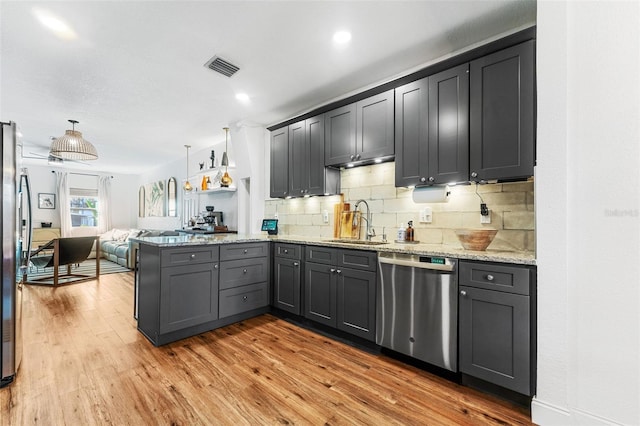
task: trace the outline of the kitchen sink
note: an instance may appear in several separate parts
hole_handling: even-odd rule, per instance
[[[388,244],[388,242],[378,241],[357,240],[349,239],[333,239],[329,240],[323,240],[327,242],[341,243],[359,245],[379,245]]]

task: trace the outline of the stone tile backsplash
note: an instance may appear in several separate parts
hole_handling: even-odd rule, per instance
[[[448,203],[415,204],[412,199],[412,189],[395,187],[395,162],[341,170],[341,189],[346,202],[351,203],[351,210],[359,198],[367,201],[373,215],[373,226],[379,239],[385,229],[388,240],[394,240],[399,223],[406,225],[409,220],[414,221],[415,239],[428,244],[441,244],[454,248],[462,248],[453,230],[461,228],[487,228],[499,230],[488,250],[525,251],[535,251],[534,181],[510,183],[478,185],[476,195],[476,185],[459,185],[451,187],[451,195]],[[271,218],[278,212],[280,234],[326,238],[333,238],[334,205],[340,201],[339,195],[281,200],[266,200],[265,215]],[[491,211],[491,224],[480,224],[480,196]],[[419,223],[419,211],[426,206],[432,207],[433,223]],[[326,210],[329,218],[328,224],[323,222],[323,214]]]

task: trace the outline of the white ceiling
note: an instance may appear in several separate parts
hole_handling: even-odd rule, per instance
[[[95,145],[101,157],[89,166],[94,170],[136,174],[186,155],[183,144],[191,144],[196,151],[225,140],[222,127],[243,121],[265,125],[277,123],[363,87],[397,75],[453,51],[535,21],[536,5],[534,0],[462,1],[290,1],[73,1],[40,2],[0,1],[0,119],[18,122],[25,151],[47,154],[51,136],[61,136],[69,126],[68,119],[79,120],[78,130]],[[59,39],[37,21],[33,13],[35,8],[48,11],[66,22],[78,36],[73,40]],[[241,70],[229,79],[202,66],[216,54],[239,66]],[[346,47],[336,48],[331,40],[334,31],[347,28],[354,37]],[[241,91],[251,96],[250,104],[239,103],[234,96]]]

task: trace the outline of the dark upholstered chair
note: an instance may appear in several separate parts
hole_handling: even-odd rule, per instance
[[[65,283],[85,281],[98,278],[100,274],[100,251],[99,237],[95,236],[87,237],[73,237],[53,239],[32,253],[31,261],[33,265],[39,268],[53,267],[53,275],[25,281],[30,284],[52,284],[49,282],[44,282],[53,279],[53,285],[57,287],[60,278],[66,278]],[[88,257],[92,250],[94,242],[96,246],[96,272],[95,276],[77,274],[71,273],[71,266],[85,261]],[[67,266],[66,274],[59,274],[59,266]]]

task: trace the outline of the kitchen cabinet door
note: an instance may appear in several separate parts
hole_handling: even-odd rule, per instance
[[[338,281],[337,286],[337,327],[341,330],[361,337],[371,341],[375,341],[375,320],[376,298],[376,272],[357,270],[346,268],[337,270]]]
[[[514,179],[532,176],[535,158],[535,89],[534,52],[535,42],[531,40],[478,59],[471,62],[470,77],[470,161],[471,180],[476,181],[484,181],[498,179]]]
[[[283,198],[287,196],[289,192],[289,154],[288,139],[289,133],[287,127],[271,131],[270,164],[270,196],[273,198]]]
[[[528,396],[532,395],[530,329],[530,297],[523,295],[482,289],[473,287],[461,286],[459,300],[459,359],[461,372]]]
[[[356,151],[356,123],[357,115],[355,103],[325,113],[325,166],[337,166],[351,161]]]
[[[305,317],[315,321],[336,328],[336,309],[337,279],[336,268],[330,265],[311,263],[305,263],[305,308],[304,306]]]
[[[289,150],[288,166],[289,168],[289,195],[294,196],[303,195],[308,186],[309,166],[309,144],[306,135],[305,120],[288,126],[289,137],[288,135]]]
[[[166,333],[209,322],[218,319],[218,299],[219,293],[218,262],[161,268],[160,300],[159,333]]]
[[[321,115],[305,120],[305,124],[307,143],[307,152],[308,156],[305,163],[306,167],[304,195],[316,195],[335,194],[339,192],[340,178],[340,170],[325,167],[324,154],[325,156],[325,126],[324,115]]]
[[[469,64],[464,64],[428,77],[429,93],[429,101],[428,174],[427,183],[442,184],[469,181]]]
[[[300,264],[300,260],[295,260],[278,257],[274,257],[274,306],[278,308],[297,315],[301,315],[301,278],[302,272]]]
[[[386,157],[394,155],[394,90],[389,91],[373,96],[358,102],[356,106],[357,114],[356,151],[352,153],[356,156],[350,160],[356,161],[371,160],[377,158]]]
[[[425,183],[428,175],[428,78],[423,79],[395,88],[395,187],[413,186]]]

